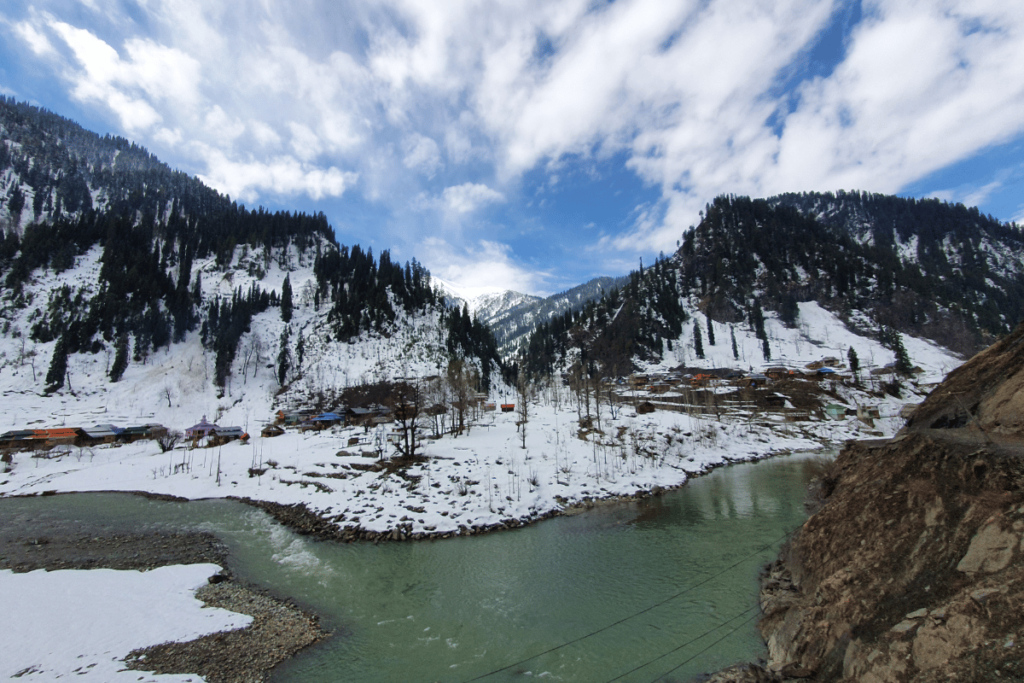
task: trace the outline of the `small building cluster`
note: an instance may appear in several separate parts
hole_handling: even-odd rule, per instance
[[[142,425],[121,428],[111,424],[99,424],[92,427],[66,427],[12,430],[0,435],[0,449],[23,450],[40,450],[62,445],[67,445],[85,447],[119,442],[128,443],[143,439],[155,439],[168,433],[163,425],[151,423]]]

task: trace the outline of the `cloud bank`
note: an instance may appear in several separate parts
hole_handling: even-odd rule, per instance
[[[618,263],[627,255],[669,251],[706,202],[722,192],[762,196],[783,191],[853,189],[890,192],[1024,133],[1024,5],[996,0],[864,0],[855,6],[840,0],[680,0],[627,0],[596,4],[588,0],[419,3],[412,0],[330,2],[326,0],[241,7],[228,1],[149,0],[132,13],[53,0],[38,7],[14,4],[3,16],[9,35],[54,72],[73,101],[106,114],[124,131],[176,165],[186,167],[220,190],[251,202],[302,197],[317,200],[358,196],[387,215],[387,236],[409,249],[513,265],[504,275],[522,282],[526,271],[551,273],[522,247],[509,248],[539,180],[551,188],[566,170],[615,159],[618,173],[634,175],[655,192],[655,204],[637,214],[637,199],[623,196],[620,213],[589,234],[563,236],[597,263]],[[983,198],[990,179],[949,198]],[[432,271],[451,266],[423,257]],[[543,289],[546,275],[528,280]],[[433,249],[440,234],[448,249]]]

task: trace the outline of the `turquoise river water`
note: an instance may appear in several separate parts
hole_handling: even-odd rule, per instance
[[[334,636],[280,666],[271,680],[308,683],[520,681],[539,680],[596,683],[616,681],[685,681],[738,661],[751,661],[765,654],[755,627],[758,568],[775,557],[784,536],[804,521],[804,487],[823,456],[795,455],[721,468],[663,496],[636,502],[602,505],[580,514],[551,519],[525,528],[476,537],[412,543],[333,544],[295,535],[259,511],[231,501],[161,502],[123,494],[96,494],[0,500],[0,525],[25,524],[41,518],[112,528],[185,528],[212,531],[229,545],[234,574],[314,610]]]

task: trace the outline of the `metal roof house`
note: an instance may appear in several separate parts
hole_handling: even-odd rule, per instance
[[[206,415],[203,415],[201,421],[195,425],[186,429],[185,432],[186,438],[191,439],[197,439],[209,436],[210,432],[217,428],[216,424],[207,421]]]
[[[118,436],[119,439],[130,443],[142,439],[154,439],[167,433],[167,428],[157,423],[151,423],[149,424],[129,427],[124,429]]]
[[[224,444],[234,440],[240,440],[244,441],[248,439],[248,435],[241,427],[235,426],[229,427],[219,427],[211,431],[209,437],[209,446],[215,446]]]
[[[113,425],[97,425],[87,428],[83,428],[83,432],[87,441],[93,444],[108,443],[114,442],[117,438],[118,434],[121,430],[115,431]]]

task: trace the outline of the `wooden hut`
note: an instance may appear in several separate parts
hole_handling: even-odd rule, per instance
[[[278,425],[274,424],[264,425],[261,431],[261,436],[265,438],[270,438],[282,435],[286,432],[284,429]]]
[[[211,431],[209,435],[208,445],[212,447],[223,445],[231,441],[238,440],[244,441],[248,439],[248,435],[241,427],[235,426],[230,427],[219,427]]]

